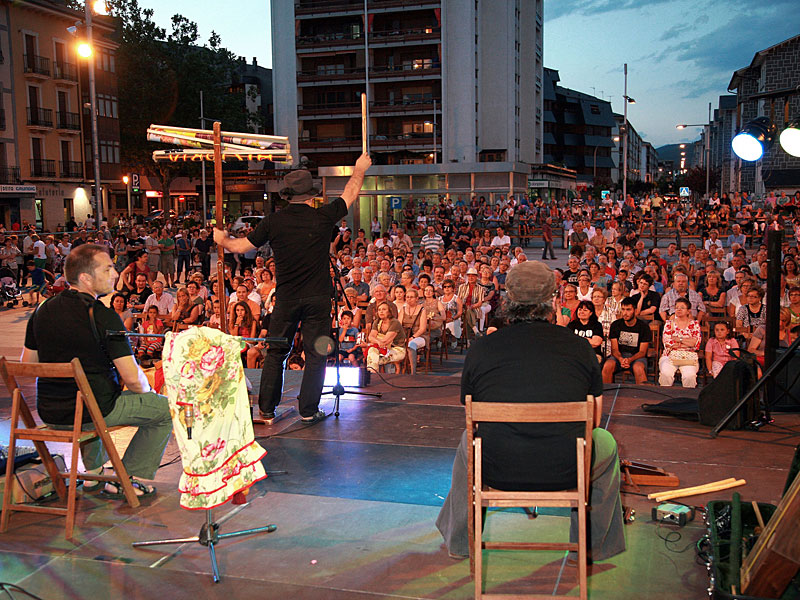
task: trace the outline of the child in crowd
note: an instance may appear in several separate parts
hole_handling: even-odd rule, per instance
[[[47,297],[46,291],[47,287],[46,273],[55,279],[54,275],[31,261],[26,264],[27,270],[31,279],[31,286],[28,291],[29,291],[28,301],[23,301],[23,306],[31,305],[35,306],[39,304],[41,297]]]
[[[143,337],[139,339],[139,345],[137,353],[139,361],[153,359],[163,349],[163,339],[159,337]],[[164,331],[164,323],[159,317],[159,310],[157,306],[151,304],[140,326],[140,332],[147,334],[162,334]]]
[[[739,347],[737,340],[731,337],[731,331],[729,323],[722,321],[714,324],[714,337],[707,342],[705,350],[706,369],[716,378],[726,363],[736,359],[727,352],[731,349],[738,349]]]
[[[351,311],[345,309],[342,313],[339,319],[338,340],[339,338],[339,351],[340,359],[349,361],[354,366],[358,366],[358,361],[360,350],[356,345],[358,334],[358,329],[352,326],[353,315]]]

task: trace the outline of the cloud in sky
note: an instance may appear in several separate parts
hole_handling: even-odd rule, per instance
[[[544,14],[545,20],[557,19],[563,16],[579,14],[584,15],[589,15],[624,10],[647,8],[660,4],[668,4],[674,0],[551,0],[546,3]]]

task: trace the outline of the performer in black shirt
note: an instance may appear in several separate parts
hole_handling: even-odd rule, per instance
[[[331,332],[331,300],[333,292],[328,260],[332,231],[346,214],[359,195],[366,171],[372,163],[368,155],[362,154],[356,162],[353,173],[341,196],[317,209],[313,208],[313,200],[320,193],[313,185],[311,175],[307,170],[297,170],[286,175],[281,195],[290,202],[289,206],[262,219],[258,227],[245,238],[231,238],[221,229],[214,229],[214,241],[230,252],[242,253],[259,247],[268,241],[274,253],[276,272],[275,306],[270,321],[270,336],[289,339],[286,345],[270,344],[264,363],[259,396],[261,414],[268,423],[275,417],[275,409],[281,400],[284,364],[291,350],[291,344],[300,322],[305,354],[305,371],[299,397],[299,409],[303,422],[317,422],[326,416],[318,408],[323,385],[326,356],[317,350],[314,343]]]

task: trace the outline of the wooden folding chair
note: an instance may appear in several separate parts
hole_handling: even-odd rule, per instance
[[[78,357],[67,363],[19,363],[0,358],[0,373],[12,397],[11,426],[7,467],[0,525],[0,532],[6,532],[12,512],[29,512],[62,515],[66,516],[65,538],[72,540],[75,520],[79,449],[81,445],[97,438],[101,440],[114,467],[115,475],[99,475],[81,474],[79,479],[86,480],[119,483],[130,507],[138,507],[139,502],[127,473],[109,433],[122,427],[107,427]],[[37,425],[16,381],[17,377],[42,377],[64,379],[74,379],[78,387],[73,425],[71,429],[58,429],[45,425]],[[14,468],[13,459],[17,440],[28,440],[32,441],[61,499],[66,499],[66,507],[44,506],[12,503],[11,486],[14,480]],[[71,443],[71,461],[68,472],[59,471],[46,445],[46,441]],[[89,412],[94,429],[82,429],[84,408]],[[68,479],[69,485],[65,486],[64,479]],[[18,426],[21,418],[23,425]]]
[[[466,413],[468,444],[473,449],[468,454],[469,492],[470,509],[469,516],[470,565],[475,585],[475,598],[499,599],[513,597],[506,595],[484,594],[482,590],[482,549],[525,550],[559,550],[576,551],[578,555],[578,579],[580,599],[587,600],[587,507],[589,499],[594,403],[594,396],[587,396],[586,402],[544,403],[514,403],[472,402],[471,396],[466,396]],[[480,422],[511,423],[544,423],[577,422],[585,423],[584,434],[576,440],[577,487],[571,490],[555,491],[503,491],[491,488],[482,481],[482,439],[474,434]],[[482,516],[484,508],[531,507],[565,507],[578,509],[578,543],[484,542]],[[526,595],[525,598],[548,598],[568,596]]]

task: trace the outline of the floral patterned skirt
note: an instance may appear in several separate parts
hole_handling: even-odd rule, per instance
[[[176,439],[181,453],[183,471],[179,484],[181,506],[188,509],[209,509],[222,504],[266,476],[261,460],[267,453],[254,439],[249,399],[240,354],[245,342],[214,329],[205,327],[193,327],[179,333],[166,333],[163,357],[164,389],[169,401]]]

